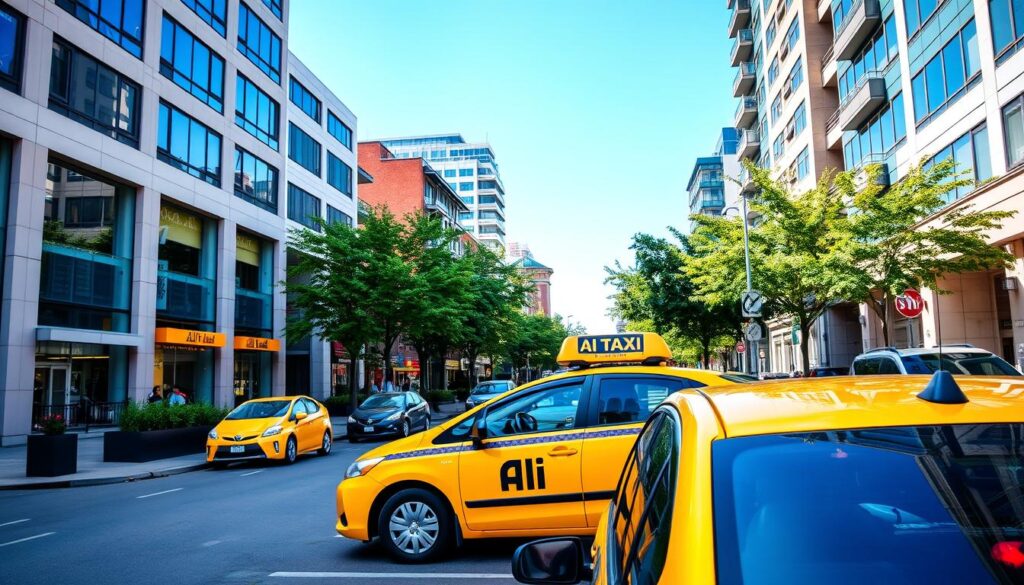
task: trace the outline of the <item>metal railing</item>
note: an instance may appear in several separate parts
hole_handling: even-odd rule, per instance
[[[850,6],[848,10],[842,15],[842,19],[839,25],[834,30],[834,35],[837,39],[853,19],[852,17],[864,2],[864,0],[855,0]]]
[[[834,51],[835,47],[834,44],[829,46],[828,50],[824,54],[822,58],[821,66],[822,72],[834,61]]]
[[[830,133],[839,123],[841,108],[837,108],[837,110],[830,117],[826,123],[826,134]]]
[[[68,429],[81,429],[88,431],[90,427],[102,427],[117,426],[127,403],[126,401],[108,402],[96,402],[84,397],[77,402],[65,404],[34,404],[32,414],[32,431],[39,431],[43,422],[46,417],[61,416]]]
[[[757,101],[755,97],[751,96],[745,96],[740,99],[734,118],[739,118],[742,113],[746,110],[754,110],[755,114],[757,110]]]

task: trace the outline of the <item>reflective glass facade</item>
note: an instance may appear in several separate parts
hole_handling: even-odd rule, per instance
[[[181,25],[164,14],[162,26],[160,73],[218,112],[223,112],[224,66],[224,60]]]
[[[184,112],[166,102],[160,101],[159,122],[157,141],[157,155],[159,159],[193,176],[219,187],[221,183],[221,136]]]
[[[56,0],[57,5],[75,16],[81,21],[119,45],[135,57],[142,59],[143,34],[145,15],[145,0]]]

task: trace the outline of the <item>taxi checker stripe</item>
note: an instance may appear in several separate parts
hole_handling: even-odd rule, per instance
[[[578,433],[495,441],[488,443],[488,448],[495,448],[521,446],[549,443],[578,438],[587,439],[595,439],[622,436],[636,435],[640,433],[640,427],[589,431]],[[455,445],[457,446],[431,448],[392,454],[385,456],[385,460],[398,460],[471,451],[477,449],[471,445]]]

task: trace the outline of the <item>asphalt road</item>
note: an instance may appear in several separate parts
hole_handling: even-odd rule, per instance
[[[258,463],[237,464],[224,470],[207,470],[158,479],[94,487],[0,492],[0,583],[5,585],[154,583],[159,584],[339,583],[387,585],[412,584],[504,585],[510,583],[510,558],[519,541],[471,542],[442,562],[428,565],[403,565],[392,562],[377,545],[368,545],[336,536],[334,491],[345,470],[357,456],[375,445],[338,441],[330,457],[305,456],[292,466]]]

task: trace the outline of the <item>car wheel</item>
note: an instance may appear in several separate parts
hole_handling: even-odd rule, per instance
[[[401,437],[408,437],[410,433],[410,427],[408,419],[404,419],[402,423],[401,428]]]
[[[390,555],[400,561],[417,563],[430,561],[439,557],[454,540],[453,533],[453,521],[443,501],[436,494],[423,489],[413,488],[400,491],[389,498],[383,507],[378,522],[378,533],[385,548]]]
[[[326,456],[331,453],[332,445],[332,437],[330,431],[325,431],[322,441],[322,447],[318,450],[318,454],[322,456]]]
[[[295,462],[297,458],[297,442],[294,436],[290,436],[286,442],[285,453],[285,461],[287,464],[291,464]]]

